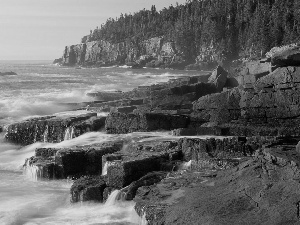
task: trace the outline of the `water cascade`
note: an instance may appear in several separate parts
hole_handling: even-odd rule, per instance
[[[112,162],[107,162],[109,161],[105,162],[105,163],[102,169],[102,176],[107,175],[107,170],[111,163]]]
[[[190,161],[182,163],[180,166],[180,169],[183,170],[191,170],[192,164],[192,160],[190,160]]]
[[[142,217],[141,220],[140,224],[143,225],[147,225],[148,223],[146,219],[146,213],[144,212]]]
[[[36,181],[40,178],[43,177],[43,172],[42,167],[36,165],[32,165],[31,166],[30,161],[28,158],[26,161],[26,164],[24,165],[23,174],[31,180]]]
[[[44,143],[48,141],[48,125],[46,125],[45,130],[43,136],[43,141]]]
[[[115,205],[120,198],[121,191],[119,190],[114,190],[109,196],[105,203],[105,206],[110,206]]]
[[[65,140],[70,140],[74,138],[75,136],[75,129],[72,125],[71,127],[67,127],[65,131],[64,141]]]

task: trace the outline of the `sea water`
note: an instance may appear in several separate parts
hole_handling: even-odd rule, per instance
[[[140,133],[121,135],[110,135],[98,132],[91,132],[73,139],[71,127],[63,142],[55,144],[45,142],[24,146],[20,146],[4,142],[2,132],[0,136],[0,225],[18,225],[25,224],[29,225],[42,224],[137,224],[145,223],[136,218],[133,202],[123,202],[112,200],[110,206],[91,202],[70,204],[69,191],[73,181],[63,180],[48,181],[35,179],[38,168],[23,172],[23,167],[26,158],[33,156],[36,148],[45,147],[69,147],[96,143],[125,138],[129,139],[136,138],[136,141],[149,141],[156,138],[172,138],[166,133],[155,132],[146,134]],[[85,95],[89,92],[98,91],[110,91],[114,90],[125,91],[129,90],[140,85],[147,85],[166,81],[171,78],[193,75],[199,75],[199,72],[190,72],[170,70],[144,69],[133,70],[126,68],[113,67],[109,68],[85,68],[79,69],[56,66],[47,61],[0,61],[0,72],[15,71],[18,75],[0,76],[0,126],[4,126],[27,118],[58,113],[68,114],[76,108],[73,103],[92,101],[93,98]]]

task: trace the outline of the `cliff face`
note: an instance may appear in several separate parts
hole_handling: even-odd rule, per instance
[[[175,45],[171,42],[166,42],[163,37],[157,37],[136,43],[134,43],[131,41],[127,41],[114,44],[107,41],[99,40],[101,41],[93,41],[75,45],[67,46],[65,48],[62,59],[62,64],[71,66],[74,65],[95,65],[102,66],[100,65],[123,64],[135,62],[144,64],[153,60],[159,61],[163,63],[171,63],[175,61],[182,61],[183,59],[181,55]]]

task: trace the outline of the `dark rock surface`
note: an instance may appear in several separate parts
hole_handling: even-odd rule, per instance
[[[224,70],[219,64],[215,70],[214,69],[211,75],[208,80],[208,83],[212,83],[216,86],[216,90],[219,92],[222,91],[224,86],[225,86],[227,79],[228,72]]]
[[[153,172],[149,173],[138,180],[137,181],[133,181],[128,187],[122,190],[123,199],[127,200],[133,200],[133,199],[135,196],[138,189],[139,188],[143,186],[149,186],[155,184],[159,182],[167,176],[167,173],[162,171],[156,171],[158,172]]]
[[[163,142],[161,143],[156,143],[149,146],[145,145],[139,146],[133,146],[130,148],[130,152],[121,152],[117,155],[107,155],[106,160],[109,164],[107,171],[107,185],[116,189],[120,189],[139,179],[148,173],[154,171],[168,170],[172,170],[173,166],[168,166],[168,162],[180,159],[181,155],[180,150],[176,149],[177,143],[175,142]]]
[[[102,156],[106,154],[113,153],[119,151],[122,147],[123,143],[115,143],[111,143],[107,142],[107,143],[78,147],[61,149],[46,148],[36,149],[35,155],[27,160],[25,166],[34,166],[38,167],[40,172],[38,178],[55,179],[60,179],[70,177],[76,177],[82,175],[101,175],[102,171]]]
[[[18,123],[10,124],[7,128],[5,135],[5,139],[11,142],[18,144],[31,144],[35,142],[60,142],[65,139],[66,135],[71,136],[68,138],[73,138],[78,136],[86,132],[92,131],[96,131],[104,127],[105,117],[97,117],[97,113],[87,113],[76,116],[50,116],[34,118],[23,121]]]
[[[156,185],[142,187],[138,189],[135,199],[136,203],[136,210],[140,216],[145,215],[149,224],[249,224],[299,224],[299,203],[300,199],[299,168],[299,163],[300,155],[295,151],[295,147],[286,147],[274,146],[257,152],[255,157],[229,170],[218,172],[217,176],[206,171],[201,174],[197,173],[174,174],[172,179],[167,178]]]
[[[95,177],[85,176],[87,177],[82,177],[74,181],[74,182],[70,190],[71,197],[71,201],[72,203],[79,202],[90,201],[94,201],[103,202],[103,194],[104,190],[106,187],[106,182],[104,177],[100,176],[93,176]]]
[[[299,67],[283,67],[277,69],[271,73],[259,79],[248,88],[236,88],[220,93],[204,96],[195,101],[193,108],[194,109],[193,116],[205,122],[210,122],[218,124],[223,124],[230,123],[225,127],[231,127],[229,135],[243,135],[242,129],[244,129],[244,135],[250,136],[258,134],[264,136],[271,135],[275,136],[280,135],[300,135],[299,124],[299,91],[300,71]]]
[[[279,49],[272,55],[271,59],[272,65],[283,67],[288,66],[300,66],[300,46],[296,45],[288,47]]]
[[[189,121],[189,117],[181,115],[173,115],[163,114],[147,113],[137,114],[139,113],[134,114],[110,113],[106,119],[105,126],[106,132],[112,134],[125,133],[141,131],[167,130],[170,130],[178,128],[183,128],[188,126]]]

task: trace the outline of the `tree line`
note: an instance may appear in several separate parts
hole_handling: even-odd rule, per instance
[[[234,59],[240,57],[259,57],[275,46],[298,42],[300,37],[300,0],[188,0],[185,4],[172,6],[157,11],[155,6],[153,5],[150,10],[143,9],[133,14],[121,14],[119,18],[110,18],[103,24],[90,32],[90,34],[82,38],[82,42],[101,40],[105,40],[114,43],[129,41],[136,43],[154,37],[162,36],[169,41],[173,41],[186,56],[194,59],[201,50],[202,46],[207,46],[211,45],[218,46],[219,50],[223,52],[225,57],[229,59]]]

